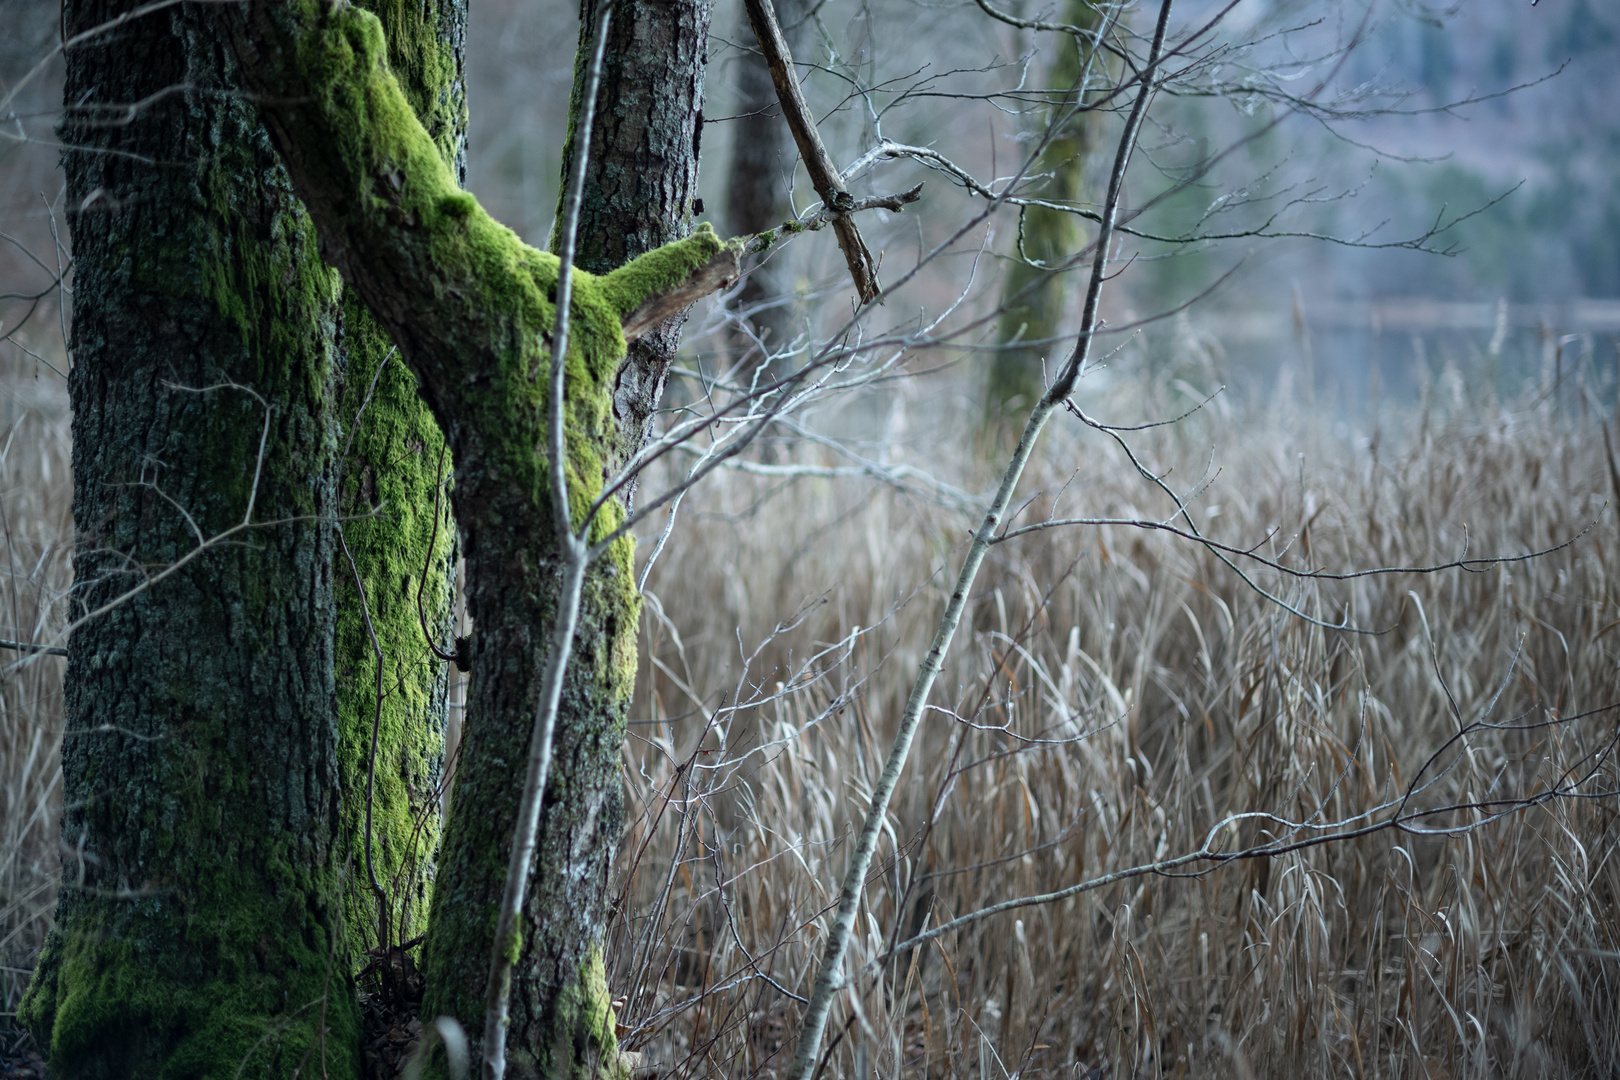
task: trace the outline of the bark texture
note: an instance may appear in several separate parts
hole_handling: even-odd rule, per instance
[[[468,600],[476,628],[472,646],[472,695],[425,956],[426,1013],[454,1015],[469,1033],[478,1033],[495,921],[560,575],[543,448],[555,258],[525,246],[462,191],[390,72],[380,24],[357,8],[264,3],[220,12],[302,196],[317,224],[322,250],[377,316],[417,375],[457,461],[456,516],[463,532]],[[587,1076],[618,1062],[598,943],[606,860],[617,839],[617,750],[635,667],[634,640],[640,603],[633,586],[631,542],[625,537],[610,548],[587,576],[579,635],[568,671],[540,849],[530,890],[511,1013],[510,1068],[518,1076]],[[615,381],[626,353],[621,321],[649,297],[675,289],[722,250],[706,227],[687,240],[655,250],[602,277],[581,271],[575,278],[565,415],[570,503],[580,526],[622,444],[614,406]],[[623,508],[610,500],[593,522],[592,537],[603,538],[623,520]]]
[[[357,1075],[357,1023],[344,945],[333,663],[332,530],[336,468],[332,391],[339,280],[317,257],[314,234],[253,108],[237,94],[232,62],[202,9],[179,5],[134,19],[68,52],[64,141],[76,278],[72,371],[76,608],[91,609],[187,554],[199,540],[241,523],[251,501],[258,527],[239,534],[75,633],[69,645],[64,753],[66,874],[56,920],[21,1012],[59,1077],[290,1076],[300,1068],[338,1077]],[[117,17],[135,4],[69,0],[63,18],[68,35]],[[146,102],[125,121],[120,105]]]
[[[348,876],[346,920],[355,951],[415,938],[425,927],[440,832],[438,793],[442,778],[448,666],[430,651],[421,623],[441,649],[449,651],[457,536],[448,499],[434,499],[443,436],[417,389],[417,378],[352,289],[345,289],[339,340],[339,416],[343,424],[339,490],[347,555],[338,551],[333,573],[338,610],[335,651],[339,702],[340,754]],[[390,65],[419,120],[458,179],[464,177],[467,117],[464,71],[466,0],[364,0],[385,26]],[[366,863],[367,782],[374,722],[379,730],[371,796],[372,865]],[[377,709],[377,658],[371,634],[383,653],[382,709]],[[384,899],[379,903],[370,879],[373,871]],[[357,591],[356,574],[365,588],[364,606]]]
[[[1080,246],[1082,223],[1076,215],[1045,207],[1025,207],[1019,222],[1020,249],[1008,269],[1003,288],[1003,313],[998,334],[1004,347],[996,353],[990,368],[987,400],[988,418],[995,420],[1010,412],[1020,418],[1043,393],[1043,360],[1052,356],[1051,375],[1067,349],[1053,340],[1061,331],[1069,294],[1066,275],[1057,270]],[[1043,119],[1059,127],[1029,172],[1036,179],[1023,194],[1061,203],[1072,203],[1085,196],[1086,161],[1095,135],[1094,117],[1089,112],[1069,116],[1078,101],[1077,87],[1090,59],[1089,43],[1081,39],[1061,39],[1051,36],[1057,55],[1047,74],[1047,84],[1058,96]],[[1070,25],[1089,29],[1099,25],[1099,11],[1085,0],[1066,0],[1061,17]]]
[[[615,0],[590,145],[578,236],[578,266],[602,275],[649,251],[691,235],[695,210],[711,5],[707,0]],[[625,461],[646,441],[678,345],[684,313],[630,346],[614,389],[614,410],[619,429],[614,459]],[[573,119],[579,112],[588,44],[588,28],[595,25],[601,0],[583,0],[580,12],[581,35],[570,107],[569,139],[561,174],[568,176],[574,152]]]

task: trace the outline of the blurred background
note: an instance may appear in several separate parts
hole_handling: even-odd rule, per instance
[[[1516,336],[1579,335],[1566,349],[1610,356],[1620,327],[1620,123],[1611,104],[1620,96],[1620,13],[1590,0],[1438,5],[1409,1],[1343,5],[1287,0],[1242,0],[1221,24],[1211,78],[1225,93],[1161,100],[1130,179],[1129,207],[1159,197],[1205,156],[1231,150],[1208,174],[1155,205],[1142,226],[1157,235],[1239,232],[1269,221],[1269,232],[1309,233],[1361,244],[1253,237],[1175,249],[1143,241],[1119,252],[1138,259],[1111,294],[1116,325],[1179,308],[1237,266],[1207,302],[1186,310],[1193,327],[1220,340],[1232,368],[1267,371],[1307,350],[1316,380],[1363,401],[1374,371],[1384,386],[1407,386],[1413,366],[1448,355],[1463,364]],[[1018,89],[1045,85],[1063,41],[991,21],[972,3],[834,0],[782,11],[824,139],[842,166],[884,138],[934,148],[992,186],[1011,177],[1044,117]],[[543,248],[552,224],[578,19],[570,5],[539,0],[486,0],[473,7],[466,55],[472,116],[467,183],[496,218]],[[720,0],[714,12],[701,154],[703,213],[724,235],[758,230],[762,211],[807,210],[816,198],[761,85],[741,4]],[[0,274],[12,294],[52,280],[52,212],[61,189],[52,132],[60,85],[56,5],[40,0],[3,0],[0,77],[9,89],[42,59],[45,65],[15,99],[0,149],[0,215],[5,231]],[[930,179],[916,214],[868,225],[894,267],[963,221],[973,200],[948,178],[908,160],[861,169],[859,193],[893,192]],[[839,287],[835,246],[825,236],[792,243],[764,272],[778,293],[806,297]],[[5,301],[5,358],[61,357],[56,297]],[[991,221],[986,255],[1004,258],[1018,226],[1012,212]],[[1314,109],[1289,115],[1277,92],[1306,93],[1323,81]],[[1222,6],[1198,0],[1179,5],[1178,21],[1190,27]],[[1424,244],[1449,256],[1384,246],[1423,235],[1436,223],[1451,224]],[[1147,355],[1163,352],[1181,331],[1158,325],[1145,333]],[[981,267],[975,300],[995,301],[998,266]],[[1013,15],[1058,18],[1057,5],[1022,2]],[[1089,191],[1105,168],[1089,154]],[[959,282],[930,270],[935,290]]]

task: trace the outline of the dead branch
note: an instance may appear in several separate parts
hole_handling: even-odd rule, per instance
[[[876,263],[853,221],[847,215],[855,206],[855,201],[844,186],[842,178],[820,139],[815,120],[803,96],[793,65],[793,60],[776,19],[770,0],[745,0],[749,21],[768,64],[786,119],[815,188],[824,205],[835,214],[832,223],[862,303],[872,302],[880,292]]]

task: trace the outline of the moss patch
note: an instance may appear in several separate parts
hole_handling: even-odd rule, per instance
[[[279,102],[275,120],[322,234],[323,247],[401,346],[457,456],[456,511],[468,539],[469,594],[475,616],[473,712],[457,780],[455,817],[447,826],[424,963],[428,1012],[455,1015],[470,1031],[478,1029],[496,905],[499,901],[544,648],[554,614],[560,525],[551,519],[546,434],[557,259],[523,244],[464,192],[391,71],[382,27],[372,15],[351,6],[310,1],[273,10],[285,36],[256,54],[279,65],[258,89]],[[512,1054],[558,1054],[538,1074],[576,1077],[584,1060],[619,1068],[599,949],[601,897],[590,883],[616,839],[618,812],[611,792],[635,666],[634,639],[639,610],[629,537],[604,552],[587,577],[580,627],[567,679],[519,965]],[[563,417],[570,525],[578,528],[604,488],[616,447],[613,391],[625,350],[621,320],[651,296],[677,286],[723,248],[712,228],[705,228],[602,276],[575,271]],[[590,536],[599,541],[623,522],[623,508],[610,501],[591,523]]]
[[[344,534],[355,567],[339,552],[333,569],[337,614],[335,662],[339,700],[339,760],[348,873],[346,918],[355,954],[376,945],[379,920],[365,862],[366,777],[373,721],[379,721],[372,801],[372,864],[389,904],[390,937],[397,943],[425,930],[440,827],[437,794],[442,775],[444,707],[448,670],[429,650],[416,598],[420,587],[430,635],[442,648],[449,645],[456,534],[448,496],[439,499],[435,524],[435,488],[443,437],[418,393],[417,380],[352,294],[344,308],[345,381],[339,407],[349,454],[341,466],[340,503]],[[366,624],[366,614],[383,650],[383,695],[380,717],[376,711],[376,656]],[[354,581],[357,568],[365,590],[364,609]]]
[[[562,991],[557,1009],[550,1065],[557,1071],[567,1062],[572,1068],[554,1075],[587,1075],[591,1064],[595,1064],[595,1076],[601,1080],[627,1080],[628,1070],[621,1064],[616,1037],[616,1016],[612,1008],[600,947],[593,946],[577,972],[575,980]]]

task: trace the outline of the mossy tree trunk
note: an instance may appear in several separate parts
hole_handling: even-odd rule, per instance
[[[335,656],[339,698],[340,766],[347,865],[346,919],[355,951],[411,939],[425,928],[438,844],[448,666],[429,649],[422,624],[441,650],[449,650],[457,537],[447,498],[435,498],[443,436],[417,389],[417,378],[352,289],[346,287],[339,338],[339,418],[342,425],[339,495],[347,553],[338,550],[332,576],[338,604]],[[467,115],[464,72],[466,0],[361,0],[382,21],[389,41],[389,63],[411,105],[456,178],[465,177]],[[367,782],[374,722],[379,730],[370,796],[372,864],[366,864]],[[377,648],[382,652],[382,709],[377,710]],[[370,882],[373,871],[384,899],[380,905]],[[366,590],[363,605],[356,587],[357,575]]]
[[[1053,339],[1061,332],[1068,296],[1067,275],[1058,268],[1077,252],[1082,234],[1081,219],[1073,214],[1045,207],[1026,207],[1019,221],[1019,248],[1009,265],[1003,287],[1003,312],[999,326],[1000,348],[990,366],[987,400],[988,417],[995,421],[1009,411],[1021,417],[1044,391],[1043,363],[1049,357],[1066,353]],[[1057,55],[1046,76],[1046,84],[1057,96],[1043,120],[1058,127],[1029,172],[1039,180],[1022,193],[1057,203],[1072,203],[1083,197],[1087,160],[1095,128],[1091,113],[1071,114],[1079,100],[1076,91],[1091,59],[1089,42],[1078,38],[1052,38]],[[1089,0],[1066,0],[1061,18],[1071,25],[1090,30],[1099,24],[1100,12]]]
[[[605,54],[579,223],[577,265],[594,274],[605,274],[663,245],[691,235],[695,213],[711,0],[615,0]],[[613,460],[624,462],[646,442],[678,344],[684,313],[632,344],[615,379],[613,406],[618,428]],[[581,0],[580,39],[570,106],[569,138],[561,173],[567,177],[575,151],[573,132],[584,84],[587,28],[595,25],[600,0]]]
[[[220,10],[297,186],[317,224],[323,250],[386,328],[415,374],[458,462],[454,506],[462,533],[472,617],[472,698],[429,928],[426,1012],[452,1014],[472,1034],[481,1031],[483,989],[527,746],[549,643],[561,562],[547,491],[545,401],[556,258],[528,248],[461,190],[389,71],[381,25],[354,7],[291,6],[265,2]],[[601,976],[601,900],[609,855],[617,840],[617,751],[635,667],[636,597],[630,540],[623,538],[592,566],[586,585],[580,627],[563,692],[552,774],[513,993],[510,1065],[516,1075],[575,1076],[616,1064],[612,1017]],[[618,411],[622,400],[651,412],[646,396],[625,392],[626,355],[621,321],[649,297],[670,292],[722,253],[713,231],[704,229],[602,276],[576,275],[565,418],[571,505],[579,527],[609,472],[637,437],[635,418]],[[658,243],[660,227],[635,199],[616,213],[586,221],[583,246],[596,266],[636,242]],[[609,52],[669,64],[670,43],[656,33],[657,10],[615,12],[631,41]],[[623,508],[611,499],[593,521],[592,536],[601,539],[623,520]],[[624,198],[633,178],[622,174],[592,198],[597,207]],[[660,386],[666,360],[652,350],[637,386]],[[618,127],[644,133],[660,126],[621,112]],[[624,103],[625,90],[607,82],[602,97]],[[606,219],[617,223],[620,236],[604,235]],[[663,103],[645,103],[655,119]]]
[[[580,624],[554,734],[552,782],[548,786],[523,918],[524,948],[514,971],[510,1055],[516,1075],[594,1076],[593,1060],[614,1064],[615,1041],[601,954],[612,863],[622,833],[621,745],[633,683],[639,604],[626,554],[622,578],[593,575],[582,598]],[[577,265],[592,274],[604,274],[692,234],[710,8],[707,0],[615,0],[605,48],[577,236]],[[459,896],[491,909],[500,896],[529,737],[527,724],[475,730],[462,751],[463,783],[455,793],[443,862],[447,878],[456,880]],[[631,344],[602,387],[611,394],[600,469],[614,475],[646,440],[679,342],[682,314]],[[477,1019],[487,976],[487,945],[469,949],[465,921],[447,898],[429,941],[429,1007]],[[585,0],[580,9],[580,36],[562,175],[567,176],[578,149],[574,138],[598,4]],[[474,606],[481,648],[488,642],[476,611],[502,611],[502,618],[522,617],[512,595],[483,596]],[[550,612],[531,628],[536,644],[551,639]],[[473,704],[480,717],[507,703]],[[532,1064],[520,1065],[523,1047],[537,1055]]]
[[[333,388],[340,279],[317,258],[315,235],[253,107],[236,92],[232,61],[206,10],[185,4],[142,16],[67,52],[65,156],[76,285],[72,373],[76,613],[95,608],[248,517],[258,523],[75,631],[69,646],[64,754],[66,868],[56,921],[21,1011],[60,1077],[229,1076],[356,1075],[358,1031],[340,906],[343,891],[333,644],[332,520],[337,466]],[[134,2],[68,0],[63,25],[70,35],[128,12]]]

